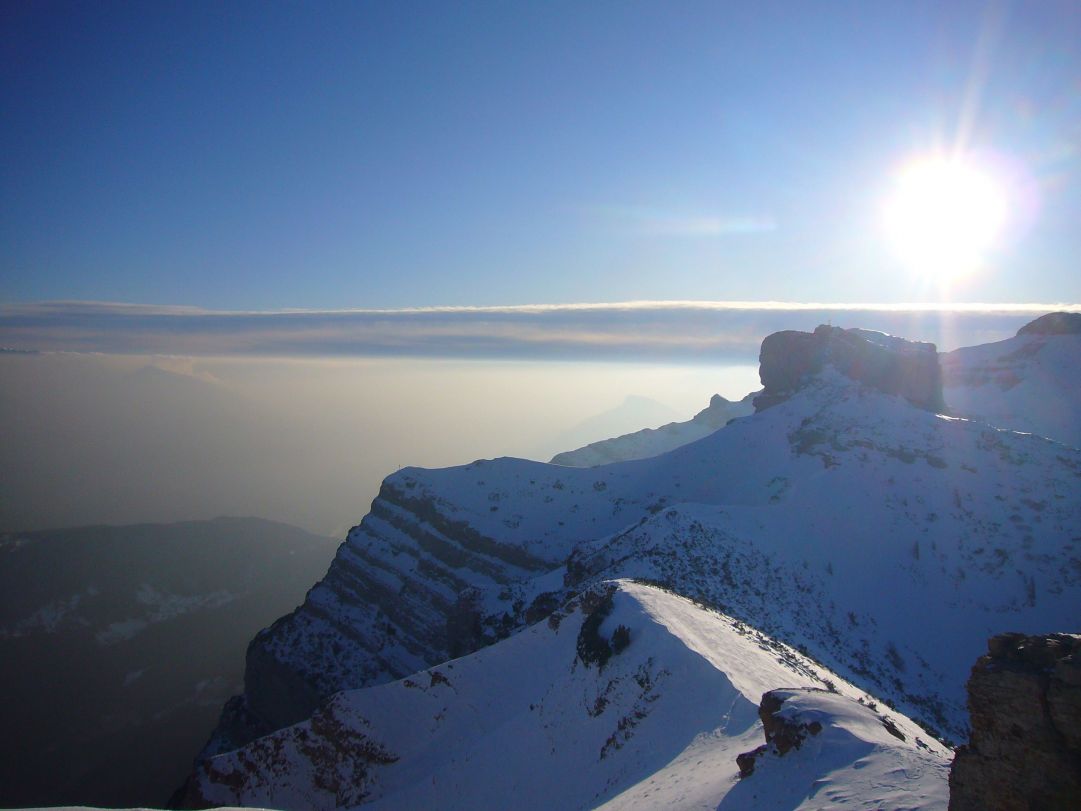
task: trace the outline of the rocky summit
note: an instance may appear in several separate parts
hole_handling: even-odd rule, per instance
[[[845,329],[821,324],[814,332],[784,331],[772,334],[763,341],[760,354],[760,375],[764,390],[755,400],[756,410],[760,411],[786,399],[803,386],[809,378],[828,365],[849,378],[891,395],[900,395],[917,407],[936,412],[945,412],[937,353],[935,344],[911,341],[864,329]]]

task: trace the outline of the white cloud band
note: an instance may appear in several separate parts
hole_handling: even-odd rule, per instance
[[[943,349],[1005,338],[1030,319],[1053,310],[1081,311],[1080,304],[864,304],[765,302],[636,301],[632,302],[341,310],[215,311],[186,307],[94,302],[50,302],[0,305],[0,345],[7,348],[114,353],[162,353],[192,355],[363,356],[399,355],[408,356],[551,359],[624,359],[687,362],[728,362],[754,359],[763,336],[781,329],[811,329],[819,323],[867,327],[915,339],[934,341]]]

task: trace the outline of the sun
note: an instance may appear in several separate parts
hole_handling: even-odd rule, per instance
[[[947,283],[969,274],[982,265],[1000,237],[1006,219],[1007,207],[1004,192],[992,174],[973,163],[958,158],[930,157],[910,162],[898,172],[884,206],[884,224],[887,236],[900,261],[912,271],[929,279]]]

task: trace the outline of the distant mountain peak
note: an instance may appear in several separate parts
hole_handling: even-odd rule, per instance
[[[591,443],[585,446],[555,455],[550,462],[554,464],[575,467],[592,467],[604,464],[652,457],[702,438],[723,427],[732,420],[753,413],[753,400],[755,392],[738,401],[730,401],[718,394],[712,395],[709,405],[687,421],[668,423],[657,428],[648,428]]]

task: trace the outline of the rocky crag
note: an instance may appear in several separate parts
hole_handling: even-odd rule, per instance
[[[847,377],[888,394],[900,395],[917,407],[937,412],[945,412],[937,351],[934,344],[910,341],[878,332],[821,325],[812,332],[784,331],[772,334],[763,341],[760,354],[761,379],[764,390],[755,400],[755,409],[760,411],[786,399],[801,388],[808,379],[828,366]]]
[[[1072,811],[1081,806],[1081,635],[1057,634],[1038,636],[1010,633],[991,638],[987,653],[976,662],[968,683],[971,735],[968,744],[959,748],[950,775],[950,811]]]

